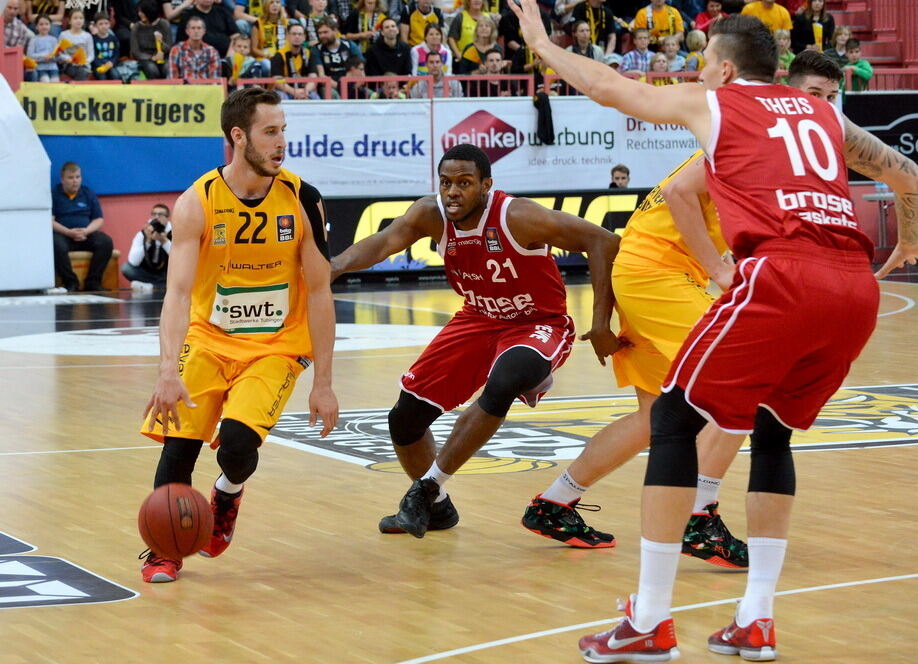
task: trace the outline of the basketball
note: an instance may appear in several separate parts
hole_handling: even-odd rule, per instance
[[[138,517],[138,527],[142,539],[153,552],[164,558],[180,560],[201,550],[208,542],[213,530],[213,517],[208,500],[190,485],[179,483],[171,483],[158,487],[142,503]]]

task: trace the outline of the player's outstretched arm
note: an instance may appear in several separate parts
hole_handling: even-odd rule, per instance
[[[668,206],[675,225],[689,250],[710,277],[724,291],[728,290],[732,282],[735,266],[724,262],[709,234],[698,196],[707,192],[704,156],[695,158],[664,186],[660,192]]]
[[[301,263],[307,294],[307,322],[313,347],[314,377],[309,399],[310,426],[314,426],[320,417],[324,425],[320,437],[326,437],[336,425],[339,411],[337,399],[332,389],[332,360],[335,335],[335,320],[334,303],[330,285],[330,263],[319,250],[310,224],[304,224],[305,231],[300,252]],[[319,206],[322,217],[321,228],[325,228],[324,206]],[[307,219],[305,210],[301,210],[302,218]]]
[[[895,269],[908,263],[915,264],[918,259],[918,165],[891,148],[874,136],[845,118],[845,138],[844,153],[848,167],[863,175],[887,184],[895,195],[895,203],[898,226],[898,242],[890,256],[875,275],[879,280]]]
[[[544,245],[557,247],[571,252],[586,253],[594,296],[591,330],[581,336],[581,340],[589,340],[601,364],[605,366],[605,357],[610,356],[621,347],[621,342],[611,330],[610,321],[614,306],[614,297],[611,281],[612,266],[620,244],[619,236],[571,214],[556,210],[550,210],[528,199],[518,198],[511,202],[507,215],[508,227],[517,243],[525,248],[533,248]]]
[[[331,259],[331,280],[335,279],[342,274],[368,268],[397,253],[404,251],[422,237],[431,237],[436,241],[440,240],[438,233],[438,222],[440,215],[435,196],[426,196],[417,201],[400,217],[396,219],[386,228],[358,242]]]
[[[654,123],[675,123],[688,127],[706,145],[710,122],[704,88],[698,85],[653,86],[625,77],[599,61],[588,59],[559,47],[550,40],[541,21],[537,0],[520,0],[521,6],[509,1],[508,6],[519,17],[521,31],[526,43],[539,54],[545,64],[555,71],[568,83],[602,105],[613,107],[631,116]]]
[[[149,417],[150,427],[158,419],[163,422],[163,434],[168,436],[170,417],[178,431],[182,429],[176,406],[181,399],[188,407],[195,407],[179,374],[178,367],[179,353],[188,330],[190,317],[191,294],[199,256],[199,243],[204,230],[204,211],[195,191],[190,187],[177,200],[174,208],[172,245],[167,276],[167,288],[162,308],[159,333],[160,337],[160,358],[159,375],[153,394],[145,407],[144,418]]]

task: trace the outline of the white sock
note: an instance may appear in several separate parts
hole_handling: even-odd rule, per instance
[[[773,603],[777,582],[782,568],[787,546],[787,539],[750,537],[748,541],[749,565],[746,592],[740,604],[736,619],[738,626],[748,626],[753,620],[773,618]]]
[[[224,474],[221,473],[215,483],[215,488],[220,491],[229,494],[238,494],[243,488],[245,484],[234,484],[229,481]]]
[[[718,495],[722,480],[717,478],[707,476],[698,473],[697,480],[697,490],[693,509],[693,513],[699,513],[704,512],[704,508],[708,505],[717,501]]]
[[[640,577],[634,616],[633,625],[638,632],[647,633],[654,629],[661,621],[670,617],[673,588],[682,546],[681,542],[670,543],[654,542],[641,537]]]
[[[583,496],[586,492],[588,488],[581,485],[572,478],[567,471],[564,471],[553,483],[548,489],[540,495],[543,499],[552,501],[558,503],[569,504]]]
[[[453,476],[444,472],[440,469],[435,460],[429,469],[420,479],[433,479],[440,487],[440,492],[435,502],[440,502],[446,499],[448,495],[443,486],[447,480]]]

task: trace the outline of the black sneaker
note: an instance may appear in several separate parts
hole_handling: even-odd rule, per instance
[[[696,557],[718,566],[736,569],[745,569],[749,567],[747,543],[734,537],[723,523],[718,511],[719,502],[715,502],[706,506],[704,512],[692,514],[686,527],[682,545],[682,555]]]
[[[558,503],[544,499],[538,493],[528,505],[521,522],[525,528],[544,537],[551,538],[577,548],[608,548],[616,546],[614,535],[596,530],[586,524],[576,510],[597,511],[601,509],[598,505],[579,505],[579,499],[569,504]]]
[[[427,531],[435,499],[439,496],[440,485],[433,479],[419,479],[414,481],[410,488],[400,502],[399,511],[396,515],[396,524],[405,531],[418,538],[422,538]]]
[[[435,502],[432,507],[429,521],[427,526],[427,530],[443,530],[451,528],[458,524],[459,520],[459,514],[448,495],[443,501]],[[379,529],[381,533],[390,534],[404,534],[406,531],[397,524],[396,515],[390,515],[382,518],[379,523]]]

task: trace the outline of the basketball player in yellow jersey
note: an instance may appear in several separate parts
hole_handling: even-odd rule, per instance
[[[191,475],[204,441],[213,441],[221,471],[210,497],[215,531],[201,555],[216,558],[231,542],[244,484],[258,464],[258,449],[280,415],[301,372],[313,362],[315,371],[309,403],[311,425],[321,416],[324,438],[337,423],[338,405],[330,383],[335,320],[326,240],[324,204],[318,191],[283,168],[285,119],[277,93],[254,87],[234,91],[222,104],[221,126],[233,149],[232,162],[201,177],[176,201],[167,288],[160,323],[160,368],[155,390],[146,407],[143,434],[164,443],[153,486],[176,482],[191,484]],[[148,554],[141,573],[145,582],[174,582],[183,563]],[[222,415],[217,439],[213,434]]]
[[[683,192],[699,177],[704,178],[703,155],[700,150],[672,172],[651,191],[626,226],[611,276],[624,346],[611,358],[619,387],[634,386],[638,399],[638,410],[611,423],[593,437],[578,458],[546,491],[534,497],[521,521],[529,530],[580,548],[607,548],[615,545],[614,537],[587,526],[575,511],[587,488],[648,446],[650,439],[650,411],[672,362],[689,332],[715,299],[705,291],[710,277],[725,291],[731,283],[734,267],[720,258],[726,250],[714,205],[708,194],[685,196]],[[749,566],[745,544],[731,535],[717,515],[717,495],[721,481],[745,436],[724,433],[711,425],[700,435],[698,489],[694,513],[686,530],[682,552],[724,567],[743,568]],[[714,443],[724,438],[733,444],[725,446]]]

